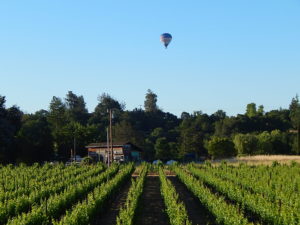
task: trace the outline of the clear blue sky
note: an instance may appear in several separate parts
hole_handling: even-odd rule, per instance
[[[143,104],[146,91],[150,89],[158,95],[158,105],[165,111],[180,115],[182,111],[191,112],[201,110],[205,113],[211,114],[221,108],[231,115],[244,112],[247,103],[254,102],[258,105],[264,104],[266,112],[280,107],[287,108],[291,100],[300,90],[300,0],[257,0],[167,1],[152,0],[148,1],[103,1],[51,0],[39,1],[0,1],[0,95],[6,96],[8,108],[16,103],[24,112],[34,112],[40,109],[48,109],[52,96],[65,97],[67,91],[72,90],[75,94],[84,96],[89,112],[93,111],[97,103],[97,96],[104,92],[108,93],[117,99],[126,103],[126,108],[130,110]],[[174,38],[166,51],[159,41],[160,33],[169,32]]]

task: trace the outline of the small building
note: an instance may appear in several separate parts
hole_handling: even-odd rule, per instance
[[[129,142],[123,142],[121,143],[113,143],[113,157],[115,162],[130,162],[128,161],[140,162],[142,159],[142,151],[140,148]],[[107,143],[103,142],[101,143],[92,143],[86,146],[86,147],[88,151],[88,155],[95,159],[97,161],[101,161],[105,163],[109,162],[108,161],[108,156],[109,152],[107,147]]]

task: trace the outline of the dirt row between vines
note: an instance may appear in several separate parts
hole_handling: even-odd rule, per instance
[[[125,204],[128,192],[131,185],[131,181],[127,181],[120,189],[111,199],[108,204],[106,209],[101,213],[99,213],[98,217],[94,219],[93,223],[91,224],[96,225],[115,225],[116,223],[116,219],[118,215],[120,210],[124,205]]]
[[[143,193],[141,197],[141,202],[137,217],[136,223],[134,224],[139,225],[170,225],[168,217],[165,212],[165,208],[163,200],[160,191],[160,181],[158,176],[156,176],[150,175],[152,176],[147,176],[145,184]]]
[[[178,193],[180,201],[182,201],[184,204],[186,208],[188,215],[189,219],[192,223],[194,225],[206,225],[208,224],[213,225],[215,224],[215,220],[213,216],[211,214],[205,207],[201,205],[200,201],[191,193],[183,183],[181,183],[177,177],[168,177],[171,181],[175,188],[177,193]]]
[[[135,225],[169,225],[169,219],[166,213],[166,209],[160,191],[160,183],[159,176],[153,173],[147,176],[145,184],[143,193],[141,199],[140,206],[138,210]],[[176,190],[179,196],[180,201],[181,201],[185,204],[188,214],[189,218],[193,225],[200,225],[215,224],[213,216],[203,207],[197,198],[187,189],[185,185],[181,183],[177,177],[173,174],[169,174],[168,179],[170,179]],[[119,214],[120,208],[124,206],[131,182],[129,181],[121,187],[120,190],[110,202],[107,206],[107,209],[103,213],[99,214],[99,217],[94,219],[93,225],[116,225],[116,218]],[[137,176],[133,176],[134,178]]]

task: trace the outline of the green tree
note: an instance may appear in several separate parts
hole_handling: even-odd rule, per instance
[[[6,101],[5,96],[0,96],[0,163],[5,163],[14,162],[14,161],[16,154],[16,139],[15,137],[20,128],[22,124],[22,121],[21,121],[23,114],[17,106],[13,106],[10,108],[6,109],[5,104]]]
[[[223,137],[229,137],[232,133],[233,132],[236,125],[236,121],[235,119],[231,117],[230,119],[229,117],[222,120],[218,120],[214,123],[215,129],[214,135],[216,136]]]
[[[166,138],[164,137],[157,139],[155,145],[155,157],[158,159],[165,161],[169,159],[170,157],[170,153],[169,144]]]
[[[17,161],[22,162],[30,163],[37,162],[41,162],[46,160],[50,160],[53,155],[53,141],[49,124],[46,117],[44,112],[39,111],[32,115],[28,115],[23,124],[17,135],[18,143],[18,157]]]
[[[132,124],[127,121],[123,120],[122,121],[118,123],[113,127],[114,135],[114,140],[117,142],[130,142],[136,145],[136,146],[143,147],[144,145],[144,138],[141,132],[140,132],[134,128]]]
[[[289,138],[287,133],[285,132],[283,132],[277,129],[278,130],[275,130],[271,131],[270,136],[271,134],[272,146],[272,152],[275,154],[290,154]]]
[[[198,111],[190,118],[182,121],[178,128],[180,136],[179,137],[179,154],[181,158],[185,157],[186,154],[193,153],[197,156],[196,157],[201,155],[203,156],[207,155],[206,149],[204,147],[204,140],[208,138],[214,131],[213,122],[212,124],[211,118],[206,114],[202,114],[202,112]]]
[[[155,146],[157,139],[164,137],[165,133],[163,129],[164,128],[159,127],[154,129],[153,129],[151,133],[150,134],[146,136],[145,142],[144,153],[145,159],[150,161],[154,160],[155,156]]]
[[[66,112],[70,121],[77,122],[78,122],[81,124],[86,124],[87,121],[89,116],[88,114],[88,110],[86,108],[86,104],[84,100],[83,96],[78,96],[71,91],[70,90],[67,94],[65,99],[66,103]]]
[[[179,157],[179,150],[178,146],[179,147],[177,143],[175,142],[169,142],[168,144],[168,148],[170,152],[170,159],[178,159]]]
[[[239,155],[243,155],[245,154],[252,155],[257,151],[258,145],[258,140],[255,134],[236,134],[234,137],[233,141],[236,149]]]
[[[159,128],[155,128],[151,133],[150,136],[156,139],[164,136],[165,135],[164,131],[161,127],[157,127]]]
[[[283,131],[287,131],[292,128],[291,127],[290,114],[290,110],[284,109],[281,109],[277,110],[272,110],[268,112],[265,113],[263,118],[263,122],[265,126],[264,130],[272,131],[277,129]]]
[[[114,122],[119,122],[120,120],[121,115],[125,108],[125,104],[118,101],[106,93],[101,94],[103,95],[98,96],[98,100],[99,102],[95,108],[95,109],[89,121],[89,123],[100,124],[100,125],[103,129],[104,132],[109,123],[109,117],[108,110],[111,109],[113,110],[113,114],[114,118],[113,117]]]
[[[256,116],[257,114],[256,105],[255,103],[251,103],[247,105],[246,111],[246,115],[251,118],[252,117]]]
[[[66,106],[59,97],[53,96],[53,97],[50,103],[49,109],[49,113],[48,120],[54,130],[60,129],[62,126],[66,125],[68,121],[67,119],[66,110],[67,112]]]
[[[51,129],[51,133],[53,137],[54,143],[54,148],[55,154],[59,157],[61,157],[66,158],[68,154],[69,150],[69,146],[68,144],[69,140],[66,138],[66,134],[64,132],[64,127],[66,127],[70,121],[68,118],[67,109],[65,103],[62,102],[61,98],[54,96],[53,97],[50,103],[49,109],[49,113],[47,118]]]
[[[6,161],[7,158],[8,146],[12,143],[13,139],[13,132],[12,128],[6,118],[7,114],[7,111],[5,107],[5,103],[6,101],[5,96],[1,96],[0,94],[0,160],[2,163]]]
[[[5,98],[7,97],[3,96],[0,95],[0,116],[2,116],[3,117],[5,113],[6,109],[5,111],[5,107],[6,99]]]
[[[91,142],[93,142],[97,140],[97,126],[93,125],[89,125],[85,126],[77,122],[71,122],[62,128],[62,133],[64,136],[63,141],[64,139],[64,145],[66,146],[65,150],[66,151],[61,154],[64,158],[69,158],[71,155],[71,149],[72,151],[76,150],[76,154],[82,156],[87,155],[87,154],[85,146]]]
[[[258,141],[258,148],[256,153],[259,154],[270,154],[274,153],[273,151],[272,138],[271,134],[269,132],[265,131],[257,135]]]
[[[182,112],[180,118],[183,120],[188,119],[192,116],[190,114],[186,112]]]
[[[258,107],[257,114],[259,115],[263,115],[264,113],[264,107],[265,106],[261,105]]]
[[[199,155],[204,152],[203,151],[203,144],[204,136],[199,127],[198,127],[193,124],[193,120],[188,120],[190,121],[184,120],[180,125],[179,129],[180,133],[179,142],[179,148],[180,148],[179,152],[180,158],[184,158],[185,155],[189,153],[194,153],[198,155]]]
[[[158,111],[157,100],[157,95],[149,89],[148,88],[146,95],[144,103],[144,107],[146,112],[154,112]]]
[[[212,114],[213,119],[216,121],[223,120],[227,117],[226,112],[225,112],[222,110],[217,110],[216,112]]]
[[[213,159],[220,158],[231,157],[236,155],[236,150],[235,150],[233,142],[228,138],[225,138],[213,136],[206,144],[207,149],[209,154]]]
[[[296,97],[292,99],[291,103],[289,107],[290,113],[290,117],[292,124],[295,129],[297,129],[297,148],[296,152],[299,156],[300,152],[300,106],[298,96],[297,94]]]

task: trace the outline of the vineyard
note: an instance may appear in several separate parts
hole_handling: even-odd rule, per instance
[[[140,165],[128,164],[114,164],[108,168],[102,164],[92,165],[54,165],[46,164],[42,166],[35,164],[31,166],[22,165],[17,167],[10,165],[1,167],[0,188],[0,224],[19,225],[51,225],[81,225],[90,224],[145,225],[149,224],[162,225],[198,225],[216,224],[225,225],[244,225],[248,224],[267,225],[300,225],[300,164],[294,163],[285,166],[275,162],[271,166],[267,165],[250,166],[243,164],[235,166],[222,163],[216,166],[209,163],[166,166],[153,165],[144,163]]]

